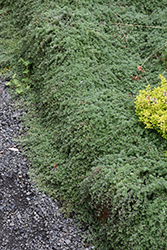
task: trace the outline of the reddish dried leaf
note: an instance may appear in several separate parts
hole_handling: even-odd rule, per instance
[[[138,65],[137,69],[143,73],[146,71],[142,68],[142,67]]]
[[[139,77],[137,76],[129,76],[133,79],[131,80],[135,80],[138,81],[139,79]]]

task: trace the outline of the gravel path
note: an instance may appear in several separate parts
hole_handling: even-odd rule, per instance
[[[31,184],[28,179],[27,173],[29,168],[29,163],[26,157],[22,155],[20,150],[17,145],[12,139],[19,133],[20,123],[18,118],[20,114],[15,110],[9,95],[6,90],[5,83],[0,80],[0,250],[57,250],[75,249],[76,250],[84,249],[85,250],[94,249],[94,247],[82,246],[81,242],[81,238],[79,235],[81,232],[73,222],[71,218],[67,219],[63,217],[63,215],[59,213],[59,209],[55,199],[54,201],[46,195],[41,193],[37,193],[35,188]]]

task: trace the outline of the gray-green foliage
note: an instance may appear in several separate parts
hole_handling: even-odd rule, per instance
[[[145,74],[137,71],[137,66],[142,64],[155,50],[160,48],[165,44],[167,37],[167,6],[166,1],[145,1],[141,4],[137,1],[122,2],[93,0],[89,1],[18,1],[13,2],[0,0],[0,5],[4,5],[0,13],[9,13],[1,16],[1,20],[10,24],[6,30],[4,26],[2,33],[5,39],[10,30],[14,32],[14,38],[19,42],[12,47],[12,57],[8,60],[21,81],[23,65],[19,63],[20,58],[28,62],[29,84],[32,93],[28,96],[31,113],[25,118],[25,126],[30,129],[22,139],[22,143],[32,163],[31,175],[35,175],[40,189],[62,200],[69,201],[80,220],[89,225],[92,232],[92,238],[97,249],[115,250],[120,249],[166,249],[167,221],[166,211],[167,161],[165,157],[167,142],[154,131],[146,131],[135,115],[133,99],[140,89],[144,89],[148,81],[153,86],[158,85],[158,75],[165,70],[165,66],[160,59],[161,50],[144,63]],[[138,74],[138,81],[131,79]]]

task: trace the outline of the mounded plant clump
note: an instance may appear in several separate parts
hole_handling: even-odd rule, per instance
[[[167,27],[166,15],[167,7],[166,1],[158,1],[155,6],[150,0],[139,5],[137,1],[130,1],[126,4],[113,1],[108,2],[98,0],[86,1],[29,1],[0,1],[1,8],[1,35],[7,42],[10,52],[4,51],[4,55],[0,61],[2,67],[8,62],[14,74],[11,83],[21,95],[20,103],[28,107],[29,113],[25,116],[24,129],[25,134],[20,140],[32,164],[30,174],[41,190],[68,204],[67,209],[69,213],[75,211],[79,220],[90,229],[90,237],[96,249],[108,250],[127,249],[141,250],[154,249],[166,249],[167,221],[166,209],[167,205],[167,160],[165,156],[167,141],[154,130],[145,130],[144,126],[139,122],[135,112],[134,99],[140,90],[144,89],[146,84],[146,78],[154,87],[158,87],[157,80],[157,75],[165,69],[159,54],[154,55],[153,51],[163,46],[167,35],[167,30],[162,27]],[[139,104],[155,108],[158,103],[153,104],[158,95],[149,93],[142,92],[141,98],[146,98]],[[153,123],[150,116],[148,121],[159,131],[161,122]],[[144,61],[144,70],[140,73],[136,68]],[[166,87],[162,93],[162,99],[166,97]],[[5,55],[9,55],[7,61]],[[150,106],[146,103],[150,100]],[[148,95],[151,99],[147,100]]]

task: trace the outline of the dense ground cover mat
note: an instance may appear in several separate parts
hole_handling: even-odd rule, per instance
[[[10,85],[14,87],[21,96],[19,100],[20,105],[24,105],[28,112],[24,118],[24,126],[25,136],[19,139],[32,164],[30,175],[39,188],[67,204],[66,211],[74,212],[82,223],[90,229],[90,237],[96,249],[133,249],[137,250],[158,249],[166,249],[167,223],[166,209],[167,205],[167,159],[164,154],[167,149],[167,141],[158,134],[156,130],[146,129],[135,113],[134,100],[139,91],[144,89],[149,82],[151,88],[157,87],[159,83],[158,74],[166,75],[165,49],[167,38],[167,1],[129,1],[124,2],[95,0],[89,1],[29,1],[0,1],[1,10],[1,39],[0,48],[3,53],[0,62],[2,68],[7,67],[13,74]]]

